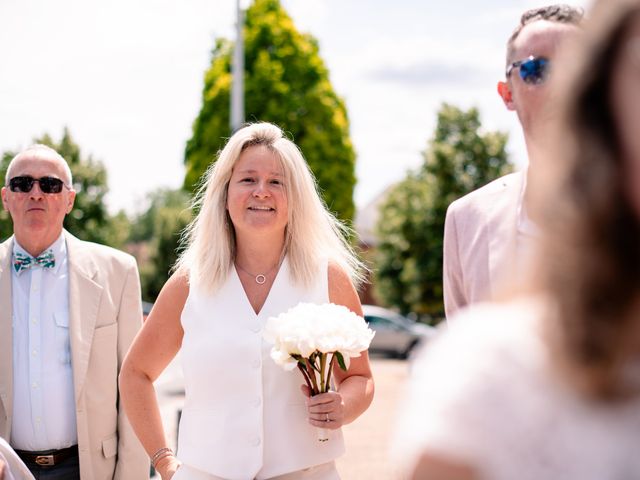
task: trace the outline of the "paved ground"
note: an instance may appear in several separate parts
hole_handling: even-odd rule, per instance
[[[388,452],[393,431],[399,402],[404,390],[404,384],[408,374],[408,363],[404,361],[387,359],[372,359],[371,363],[376,384],[376,391],[372,405],[363,415],[352,424],[343,428],[346,444],[346,454],[338,460],[337,466],[343,480],[399,480],[400,476],[388,459]]]
[[[343,428],[347,452],[336,464],[343,480],[400,480],[400,476],[388,460],[388,451],[394,425],[399,400],[404,390],[404,384],[408,374],[408,365],[406,361],[378,358],[374,358],[371,363],[376,383],[376,395],[370,408],[357,421]],[[177,427],[177,415],[183,401],[183,393],[180,388],[181,382],[181,370],[175,362],[165,371],[156,384],[165,427],[171,434],[172,447],[175,447]]]

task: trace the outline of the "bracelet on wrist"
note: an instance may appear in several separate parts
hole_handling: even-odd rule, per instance
[[[155,467],[153,467],[157,470],[164,464],[162,463],[166,458],[170,463],[172,459],[175,459],[175,456],[171,453],[167,453],[162,455],[157,459],[155,463]],[[165,461],[165,465],[167,464]]]
[[[172,449],[168,447],[164,447],[162,448],[161,448],[155,453],[151,459],[151,464],[155,470],[158,461],[164,458],[170,456],[174,456],[174,453]]]

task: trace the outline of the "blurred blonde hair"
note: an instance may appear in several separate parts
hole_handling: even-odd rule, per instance
[[[551,299],[552,307],[548,324],[550,344],[558,367],[582,390],[599,398],[608,399],[624,396],[634,389],[624,381],[625,370],[637,347],[639,326],[637,312],[640,294],[640,222],[631,207],[625,180],[628,170],[611,97],[612,77],[626,43],[629,26],[640,17],[640,0],[601,0],[596,2],[576,50],[567,56],[556,85],[562,105],[559,123],[551,125],[549,137],[551,146],[545,167],[536,172],[532,214],[545,230],[534,286]]]
[[[298,284],[309,285],[320,272],[318,267],[327,259],[342,268],[357,286],[362,280],[365,268],[354,252],[347,239],[351,231],[331,214],[319,196],[314,178],[299,148],[291,141],[284,137],[282,130],[273,124],[262,122],[243,127],[232,136],[219,154],[217,161],[208,168],[197,194],[193,206],[199,212],[184,232],[187,246],[175,265],[177,270],[189,273],[190,283],[209,292],[215,291],[226,280],[236,255],[236,239],[233,225],[227,211],[227,192],[233,169],[242,152],[251,146],[265,146],[275,153],[283,168],[286,195],[289,207],[283,254],[287,254],[293,281]]]

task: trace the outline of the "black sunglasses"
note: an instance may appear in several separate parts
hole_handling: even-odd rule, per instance
[[[27,193],[31,191],[35,182],[38,182],[42,192],[46,194],[56,194],[61,192],[64,185],[64,183],[61,179],[49,176],[45,176],[38,179],[28,176],[17,176],[9,179],[9,187],[12,192],[18,192]]]
[[[523,60],[514,62],[508,66],[506,73],[507,79],[515,68],[519,68],[519,73],[522,80],[526,83],[532,85],[538,85],[544,83],[548,76],[550,67],[550,60],[544,57],[529,56],[529,57]]]

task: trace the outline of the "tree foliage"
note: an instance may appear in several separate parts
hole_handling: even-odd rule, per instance
[[[47,134],[34,139],[33,143],[44,144],[50,146],[66,159],[72,172],[74,189],[76,190],[76,195],[74,207],[70,214],[66,216],[64,224],[66,229],[74,235],[82,239],[112,246],[119,248],[123,246],[128,236],[129,225],[126,215],[122,212],[114,217],[110,217],[104,199],[108,191],[107,178],[107,173],[103,163],[94,159],[91,155],[83,156],[80,147],[73,139],[68,129],[64,128],[62,137],[58,143]],[[4,210],[0,216],[0,238],[4,239],[11,235],[12,228],[8,213]],[[3,152],[0,168],[0,174],[3,180],[10,160],[19,152]]]
[[[442,291],[442,256],[444,221],[448,205],[456,199],[511,171],[506,152],[507,134],[502,132],[482,132],[479,112],[474,108],[464,111],[445,103],[438,112],[436,129],[427,149],[423,152],[424,162],[421,167],[391,189],[382,205],[376,230],[379,240],[376,259],[376,295],[386,304],[396,307],[404,313],[412,312],[437,318],[444,315]]]
[[[310,35],[299,33],[278,0],[256,0],[247,11],[244,29],[245,47],[245,115],[248,121],[268,121],[279,125],[298,144],[316,177],[327,205],[342,219],[351,220],[354,214],[353,191],[355,184],[355,154],[349,135],[349,125],[344,101],[333,91],[328,71],[321,58],[316,40]],[[218,39],[213,50],[211,65],[205,76],[202,107],[193,125],[193,134],[186,147],[185,156],[186,169],[185,187],[191,191],[231,134],[229,125],[230,107],[232,41]]]
[[[0,211],[0,243],[12,235],[12,225],[9,213],[3,208]],[[0,177],[3,187],[5,184],[5,178],[7,169],[9,164],[11,160],[15,155],[11,152],[3,152],[2,157],[0,164]]]
[[[180,246],[180,235],[191,219],[191,211],[189,207],[190,195],[183,190],[160,189],[148,195],[149,207],[135,218],[132,226],[130,239],[133,252],[137,257],[140,267],[142,295],[145,300],[154,301],[162,287],[169,277],[170,271],[177,259]]]

